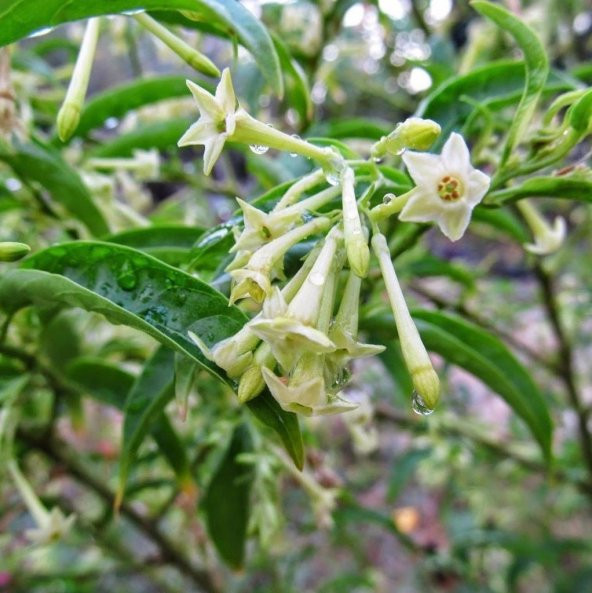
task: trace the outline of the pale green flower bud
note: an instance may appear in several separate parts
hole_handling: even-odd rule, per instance
[[[441,132],[441,127],[434,121],[415,117],[411,117],[397,125],[393,131],[387,136],[380,139],[371,149],[371,153],[374,158],[381,158],[387,152],[394,155],[401,155],[406,149],[419,150],[428,150],[439,136]]]
[[[30,251],[30,247],[25,244],[17,242],[0,242],[0,262],[9,262],[16,261],[27,255]]]
[[[199,52],[158,22],[146,14],[143,13],[134,15],[135,20],[159,39],[187,63],[196,70],[208,76],[216,77],[220,76],[220,72],[216,65],[206,56]]]
[[[67,141],[72,135],[78,126],[83,104],[87,89],[99,34],[100,18],[92,18],[88,21],[79,53],[65,98],[57,117],[57,129],[58,135],[62,141]]]
[[[358,276],[363,277],[367,275],[370,254],[367,242],[362,225],[357,205],[355,194],[355,182],[354,173],[351,168],[347,168],[344,173],[342,179],[342,202],[343,214],[344,236],[348,260],[350,267]]]

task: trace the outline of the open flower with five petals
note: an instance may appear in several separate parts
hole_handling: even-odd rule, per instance
[[[469,223],[473,209],[482,199],[490,186],[490,179],[486,174],[472,167],[467,146],[462,136],[457,133],[452,133],[444,146],[440,155],[409,151],[403,154],[402,158],[416,186],[410,193],[408,199],[399,216],[401,220],[413,222],[436,222],[443,233],[451,240],[455,241],[462,237]]]
[[[191,81],[187,80],[187,85],[197,104],[200,114],[198,121],[192,125],[178,141],[178,146],[197,145],[203,145],[205,149],[204,156],[204,174],[209,175],[223,148],[228,137],[234,133],[236,125],[236,107],[237,103],[229,69],[227,67],[223,72],[221,78],[214,95]]]

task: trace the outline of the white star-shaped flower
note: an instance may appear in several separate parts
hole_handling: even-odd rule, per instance
[[[490,185],[490,178],[482,172],[472,167],[467,146],[462,136],[453,132],[444,146],[440,155],[409,151],[404,153],[402,157],[412,178],[416,185],[399,216],[401,220],[413,222],[436,222],[441,230],[450,240],[455,241],[462,237],[469,223],[472,210],[483,198]]]
[[[204,159],[204,174],[209,175],[223,148],[227,138],[234,133],[236,125],[236,109],[237,103],[229,69],[227,67],[223,72],[221,78],[214,95],[199,86],[191,81],[187,80],[187,85],[197,104],[200,114],[198,121],[191,126],[178,142],[178,146],[195,145],[201,145],[205,146]]]
[[[36,528],[26,530],[26,537],[37,545],[45,545],[57,541],[66,535],[70,530],[75,520],[75,515],[72,514],[66,517],[59,508],[55,507],[47,513],[45,520],[38,524]]]

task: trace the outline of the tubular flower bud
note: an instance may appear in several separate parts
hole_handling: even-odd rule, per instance
[[[357,341],[358,329],[360,288],[362,280],[354,272],[350,271],[337,314],[329,332],[329,336],[338,349],[327,357],[337,369],[344,367],[349,361],[355,358],[363,358],[376,355],[384,351],[385,347],[380,345],[365,344]]]
[[[395,320],[404,359],[412,379],[416,394],[416,401],[420,402],[427,409],[433,409],[437,403],[440,395],[440,382],[410,314],[402,292],[393,266],[385,237],[377,232],[372,238],[372,247],[377,257]]]
[[[369,250],[360,217],[355,196],[355,180],[352,168],[347,168],[344,173],[342,179],[342,203],[343,213],[344,235],[347,256],[350,267],[358,276],[363,277],[367,275],[369,260]]]
[[[279,131],[252,117],[241,107],[238,107],[229,69],[223,71],[221,79],[213,95],[188,79],[187,84],[197,104],[200,114],[199,120],[190,127],[178,142],[178,146],[195,145],[204,145],[204,174],[209,175],[227,140],[254,145],[260,145],[295,153],[317,160],[324,166],[328,166],[335,157],[335,151],[331,148],[321,148],[302,140]]]
[[[64,516],[60,509],[56,506],[49,512],[45,507],[30,485],[14,460],[10,460],[7,464],[8,469],[18,490],[34,520],[36,524],[35,528],[26,531],[26,536],[39,545],[45,545],[54,542],[67,534],[71,528],[75,519],[75,515]]]
[[[290,231],[255,251],[244,268],[230,270],[230,274],[235,282],[231,292],[230,303],[234,303],[236,300],[250,296],[258,303],[262,303],[271,290],[271,280],[276,277],[281,277],[283,273],[283,257],[290,248],[308,236],[327,229],[330,223],[330,219],[321,217],[313,219],[309,222]]]
[[[397,125],[393,131],[387,136],[380,139],[371,149],[371,153],[374,158],[382,158],[387,152],[396,155],[401,155],[406,149],[419,150],[428,150],[439,136],[441,132],[441,127],[434,121],[415,117],[411,117]]]
[[[192,47],[158,22],[145,13],[134,15],[136,21],[158,38],[187,63],[196,70],[208,76],[216,77],[220,76],[220,72],[216,65],[207,57]]]
[[[531,201],[524,199],[516,204],[532,232],[535,242],[523,245],[527,251],[537,255],[548,255],[558,250],[561,246],[564,240],[566,233],[566,225],[564,217],[556,217],[552,226],[544,218]]]
[[[80,50],[66,95],[57,117],[57,129],[58,135],[62,141],[67,141],[72,135],[78,126],[81,112],[87,89],[99,34],[100,19],[96,17],[88,20]]]
[[[30,247],[24,243],[14,242],[0,242],[0,262],[9,262],[16,261],[22,258],[27,255],[30,251]]]
[[[441,230],[450,240],[455,241],[462,237],[470,221],[472,210],[482,199],[489,187],[490,181],[488,176],[472,167],[468,149],[461,135],[453,133],[444,145],[441,155],[407,151],[402,157],[416,186],[411,190],[399,216],[402,221],[419,222],[436,222]]]
[[[255,334],[270,344],[275,358],[286,371],[290,371],[305,352],[322,353],[334,351],[335,346],[325,333],[316,328],[329,275],[335,273],[334,262],[339,239],[339,232],[335,226],[327,236],[323,246],[303,284],[288,305],[274,305],[276,315],[269,318],[263,317],[252,320],[249,324]],[[280,294],[276,302],[283,298]]]

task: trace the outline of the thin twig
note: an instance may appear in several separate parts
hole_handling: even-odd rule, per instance
[[[587,423],[587,414],[586,409],[582,402],[576,385],[573,361],[572,347],[561,322],[559,308],[554,290],[552,278],[539,262],[537,261],[534,267],[535,276],[539,284],[544,307],[558,345],[559,363],[560,371],[559,376],[565,386],[570,403],[577,415],[578,421],[579,437],[581,450],[588,472],[592,479],[592,438]]]

